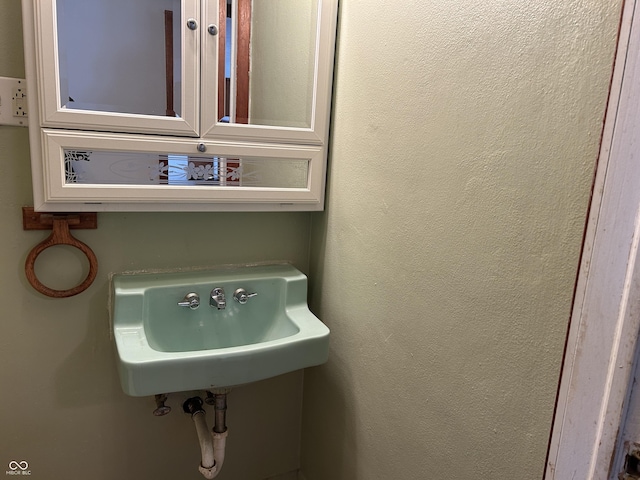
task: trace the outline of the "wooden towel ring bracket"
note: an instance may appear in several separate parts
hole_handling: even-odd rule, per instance
[[[80,293],[88,288],[93,282],[97,274],[98,263],[95,255],[91,248],[71,235],[69,229],[97,229],[97,213],[48,213],[34,212],[33,207],[23,207],[23,230],[39,230],[52,229],[52,234],[34,247],[27,256],[25,263],[25,276],[34,289],[47,296],[57,298],[69,297]],[[79,249],[85,254],[89,262],[89,273],[83,282],[73,288],[65,290],[56,290],[46,286],[37,278],[34,268],[37,257],[46,249],[56,245],[69,245]]]

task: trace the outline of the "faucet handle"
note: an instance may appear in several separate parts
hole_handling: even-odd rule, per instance
[[[246,304],[249,298],[251,298],[257,296],[258,294],[257,292],[251,293],[247,293],[247,291],[243,288],[239,288],[237,289],[236,289],[233,296],[236,301],[241,304]]]
[[[171,407],[165,405],[167,398],[167,394],[155,394],[156,409],[152,412],[154,416],[163,416],[171,412]]]
[[[198,294],[191,292],[186,295],[182,301],[177,303],[178,306],[184,307],[188,307],[193,310],[197,309],[200,304],[200,299]]]

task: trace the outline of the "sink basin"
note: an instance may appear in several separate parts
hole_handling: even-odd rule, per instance
[[[329,330],[307,307],[307,277],[290,265],[273,265],[230,267],[206,270],[160,273],[115,274],[112,278],[112,320],[121,385],[125,393],[135,396],[235,386],[260,380],[296,370],[324,363],[328,356]],[[209,306],[211,290],[218,287],[224,289],[226,305],[224,309]],[[178,305],[190,293],[196,293],[201,301],[198,309]],[[234,299],[234,292],[240,288],[257,295],[248,297],[243,305]]]

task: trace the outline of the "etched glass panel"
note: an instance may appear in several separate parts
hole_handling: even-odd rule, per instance
[[[235,187],[296,188],[306,188],[308,183],[309,159],[288,159],[244,156],[240,158],[206,155],[163,154],[138,152],[117,152],[94,150],[70,150],[64,150],[66,183],[71,184],[155,185],[189,185]]]
[[[62,108],[163,116],[181,116],[181,0],[57,0],[56,4],[60,90],[60,104]]]

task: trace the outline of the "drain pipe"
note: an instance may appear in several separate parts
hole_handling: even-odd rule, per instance
[[[214,454],[215,464],[218,470],[221,470],[224,461],[225,455],[226,438],[228,434],[226,423],[226,401],[227,393],[219,393],[214,395],[214,410],[215,414],[214,419],[214,426],[212,431],[212,435],[214,440]]]
[[[212,479],[216,477],[221,470],[224,460],[226,439],[228,432],[225,424],[226,404],[226,393],[222,399],[218,399],[219,395],[215,395],[214,399],[215,403],[215,423],[213,431],[209,432],[206,420],[206,414],[202,407],[203,401],[198,397],[193,397],[186,400],[183,405],[183,409],[186,413],[190,413],[195,425],[201,451],[201,462],[199,466],[199,470],[205,478]]]

